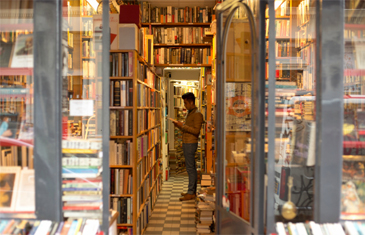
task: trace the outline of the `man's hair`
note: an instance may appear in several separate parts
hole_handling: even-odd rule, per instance
[[[189,101],[193,101],[195,104],[195,97],[193,93],[189,92],[187,93],[185,93],[182,97],[183,100],[185,100],[185,99]]]

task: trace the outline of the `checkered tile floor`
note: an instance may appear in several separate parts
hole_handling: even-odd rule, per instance
[[[183,201],[184,202],[179,201],[182,192],[187,192],[188,184],[188,175],[176,175],[170,177],[170,179],[163,184],[162,189],[156,203],[151,217],[150,217],[147,229],[144,235],[195,235],[196,233],[195,215],[196,211],[195,204],[195,200]],[[200,185],[198,185],[198,192],[200,188]]]

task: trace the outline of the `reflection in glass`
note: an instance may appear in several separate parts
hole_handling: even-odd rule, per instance
[[[365,29],[365,8],[356,1],[351,0],[346,2],[345,7],[345,23],[344,36],[345,40],[344,51],[344,113],[343,136],[343,161],[342,176],[341,199],[341,219],[350,220],[363,220],[365,217],[365,159],[364,134],[365,106],[364,75],[365,61],[363,60],[365,51],[364,31]]]
[[[267,130],[273,128],[275,133],[275,183],[274,204],[276,221],[303,221],[313,219],[313,197],[315,154],[315,133],[316,129],[315,106],[316,99],[315,54],[315,0],[293,1],[286,0],[275,6],[275,44],[270,46],[275,48],[275,98],[273,102],[275,106],[275,118],[273,127],[266,121]],[[266,114],[268,118],[269,96],[268,68],[269,64],[269,39],[270,35],[269,28],[269,17],[267,8],[266,19],[267,57],[266,78]],[[268,141],[265,145],[265,152],[268,152]]]
[[[62,163],[63,193],[62,197],[63,205],[63,215],[67,218],[85,218],[102,219],[102,214],[102,148],[101,113],[102,105],[101,98],[102,92],[101,65],[101,43],[100,36],[101,32],[102,14],[96,14],[96,10],[86,1],[69,1],[63,0],[62,36],[62,56],[63,60],[62,77]]]
[[[0,5],[0,111],[0,213],[8,213],[12,212],[21,213],[34,213],[35,209],[35,187],[33,161],[33,111],[34,107],[33,100],[33,5],[32,1],[23,1],[16,4],[10,0],[1,0]]]
[[[225,197],[228,203],[230,211],[248,222],[250,219],[251,163],[251,98],[252,90],[251,86],[252,70],[252,46],[250,25],[244,8],[240,7],[234,12],[232,22],[229,26],[227,42],[226,59],[226,95],[225,93],[226,121],[225,129],[226,137],[225,182]]]

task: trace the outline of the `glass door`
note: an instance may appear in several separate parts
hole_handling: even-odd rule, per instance
[[[230,1],[219,5],[217,17],[217,54],[218,58],[217,65],[217,150],[217,174],[218,178],[217,191],[217,234],[237,234],[238,230],[241,234],[260,233],[259,227],[254,221],[254,193],[254,166],[259,163],[254,161],[255,152],[253,148],[255,135],[253,125],[253,89],[257,88],[258,74],[258,43],[255,16],[259,6],[259,1],[251,1],[247,4],[241,1]]]

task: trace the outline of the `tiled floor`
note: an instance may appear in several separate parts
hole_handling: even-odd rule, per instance
[[[149,220],[148,226],[145,235],[195,235],[196,233],[195,215],[196,211],[195,206],[195,200],[183,201],[184,202],[179,201],[182,192],[186,192],[188,184],[188,176],[184,174],[185,175],[179,175],[171,176],[169,180],[163,184],[162,189],[155,205],[152,215]],[[200,187],[198,186],[198,191]]]

